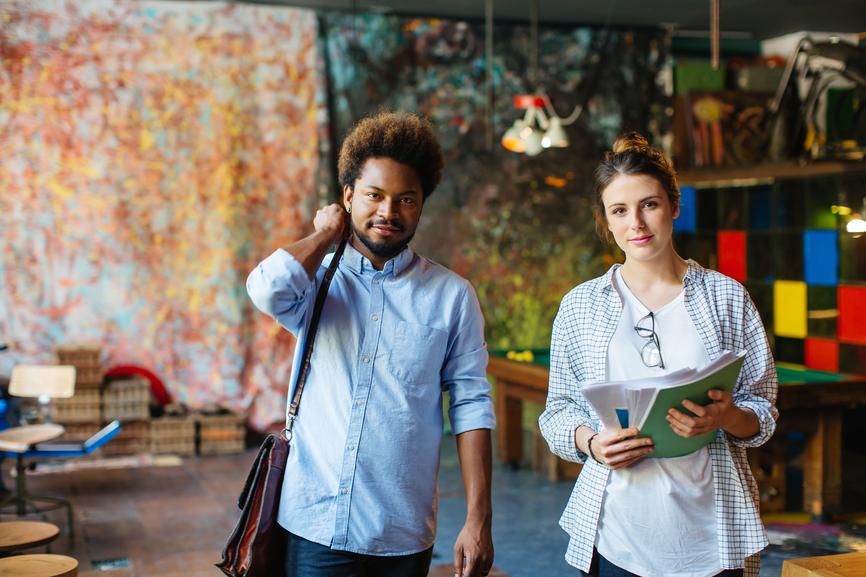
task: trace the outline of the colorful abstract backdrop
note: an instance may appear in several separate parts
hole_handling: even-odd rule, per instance
[[[195,407],[217,403],[248,414],[252,425],[260,429],[282,419],[293,340],[289,334],[252,308],[243,286],[247,274],[263,256],[307,232],[322,180],[318,141],[328,122],[323,116],[315,15],[310,11],[219,3],[150,2],[134,0],[0,2],[0,340],[14,343],[10,351],[0,354],[0,374],[9,375],[14,364],[53,362],[52,347],[62,344],[93,343],[103,345],[105,365],[140,365],[158,373],[176,399]]]

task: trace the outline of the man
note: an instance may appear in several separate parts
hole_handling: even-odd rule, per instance
[[[279,523],[288,530],[287,573],[294,576],[356,577],[427,577],[436,530],[438,464],[443,425],[442,391],[449,391],[449,417],[456,440],[468,502],[466,522],[454,547],[455,575],[471,577],[487,575],[493,563],[490,490],[491,466],[490,430],[496,425],[486,375],[487,355],[480,308],[469,282],[409,249],[426,199],[440,182],[444,160],[430,123],[412,114],[387,113],[361,121],[342,144],[338,166],[346,211],[336,203],[317,211],[313,234],[269,256],[249,276],[246,287],[255,305],[297,336],[309,323],[316,293],[332,257],[325,253],[345,235],[352,234],[327,295],[316,338],[309,376],[295,424],[280,507]]]

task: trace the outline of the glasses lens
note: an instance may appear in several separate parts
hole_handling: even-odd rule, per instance
[[[644,346],[641,351],[642,362],[648,367],[653,367],[661,365],[661,358],[660,351],[655,342],[651,341]]]
[[[635,329],[639,336],[643,338],[652,338],[654,331],[650,328],[648,328],[637,326],[636,325]]]

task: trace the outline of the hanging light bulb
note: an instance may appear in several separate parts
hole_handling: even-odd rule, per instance
[[[540,128],[533,128],[528,126],[523,131],[521,135],[525,144],[525,149],[524,151],[527,156],[536,156],[545,149],[542,143],[543,137]]]
[[[861,218],[856,218],[849,221],[846,226],[847,233],[858,234],[866,233],[866,221]]]
[[[543,148],[560,147],[567,147],[569,143],[567,136],[562,126],[561,121],[558,117],[552,116],[549,120],[547,129],[543,137],[542,142]]]
[[[527,127],[523,120],[517,119],[514,123],[506,132],[503,136],[501,142],[505,148],[513,152],[526,152],[526,144],[522,137],[522,133]]]

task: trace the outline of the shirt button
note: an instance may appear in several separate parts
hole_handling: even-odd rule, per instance
[[[364,362],[367,363],[371,362],[370,361],[370,359],[368,358],[364,358]]]
[[[378,285],[379,284],[379,280],[378,279],[374,279],[374,284]]]
[[[359,406],[361,406],[363,404],[362,401],[358,400],[356,404]]]
[[[377,321],[378,319],[379,318],[375,315],[373,315],[372,318],[373,321]]]
[[[342,489],[341,493],[345,495],[346,493],[347,495],[347,489]]]
[[[354,445],[351,445],[347,448],[351,451],[354,450]]]

